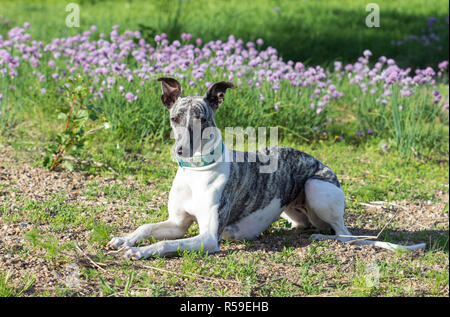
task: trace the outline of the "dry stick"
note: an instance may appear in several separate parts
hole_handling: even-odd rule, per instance
[[[392,221],[395,217],[395,215],[389,219],[389,220],[379,232],[376,236],[363,236],[345,235],[338,235],[338,237],[347,237],[351,238],[352,237],[356,237],[360,239],[351,240],[347,242],[352,243],[358,241],[369,239],[378,239],[379,237],[386,228]]]
[[[75,246],[78,251],[85,257],[96,267],[102,271],[104,272],[106,270],[99,265],[108,265],[103,263],[98,263],[94,261],[79,247],[77,243],[75,243]]]
[[[399,205],[395,203],[383,201],[373,201],[369,203],[379,205],[385,204],[389,204],[391,206],[397,207],[403,209],[403,210],[407,210],[407,208],[403,206]]]
[[[380,209],[384,208],[381,206],[373,205],[366,203],[359,202],[358,204],[363,206],[375,208]]]

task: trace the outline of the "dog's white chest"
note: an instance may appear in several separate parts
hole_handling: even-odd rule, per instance
[[[182,168],[178,170],[173,186],[182,189],[169,199],[182,200],[186,211],[195,218],[202,217],[201,213],[205,210],[209,210],[214,205],[219,203],[223,190],[228,178],[229,172],[229,166],[226,164],[221,164],[212,169],[200,171]]]

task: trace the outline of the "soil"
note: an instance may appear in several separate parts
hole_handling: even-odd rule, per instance
[[[126,280],[127,276],[120,268],[123,264],[121,252],[109,252],[105,248],[91,241],[91,231],[82,226],[73,226],[63,231],[56,231],[46,222],[32,222],[27,218],[17,221],[5,220],[6,215],[17,214],[21,215],[26,201],[44,202],[58,194],[65,193],[65,203],[84,207],[88,210],[100,206],[104,208],[98,219],[118,229],[114,234],[123,234],[136,228],[138,219],[148,215],[135,213],[136,207],[127,200],[111,200],[101,196],[91,199],[84,194],[89,183],[96,182],[99,186],[117,184],[141,191],[156,190],[153,184],[143,185],[131,179],[104,178],[80,172],[52,171],[33,166],[26,158],[20,156],[10,147],[2,147],[0,151],[0,212],[0,250],[0,272],[11,274],[10,282],[18,288],[25,284],[26,276],[34,276],[34,284],[23,294],[29,297],[37,294],[58,295],[58,290],[70,284],[76,296],[103,295],[99,278],[77,278],[73,285],[70,278],[86,269],[96,269],[107,283],[113,286],[115,278]],[[426,242],[429,249],[437,236],[448,237],[448,212],[443,212],[448,200],[448,192],[435,192],[437,202],[425,201],[394,201],[390,205],[367,201],[363,212],[349,212],[346,216],[346,225],[354,235],[377,235],[380,230],[380,221],[386,222],[391,216],[395,217],[392,223],[395,229],[386,228],[381,237],[387,235],[397,243],[406,244]],[[356,246],[329,240],[329,248],[335,256],[334,262],[320,261],[314,265],[314,270],[326,275],[324,285],[318,285],[322,288],[321,296],[333,296],[336,292],[336,285],[344,286],[354,284],[353,278],[359,261],[369,266],[381,262],[398,262],[399,267],[408,266],[410,270],[405,270],[401,283],[406,288],[412,289],[415,295],[427,295],[430,291],[430,285],[416,278],[433,270],[448,270],[448,255],[445,263],[431,263],[425,260],[425,251],[410,252],[394,257],[392,252],[364,246]],[[310,232],[275,227],[251,243],[236,242],[224,244],[219,253],[211,255],[219,260],[237,252],[258,260],[256,270],[262,285],[247,289],[249,295],[258,295],[260,291],[268,286],[273,279],[282,278],[294,285],[302,286],[299,271],[302,265],[293,265],[292,261],[274,261],[274,256],[287,248],[292,247],[297,264],[307,259],[311,252]],[[207,292],[210,286],[226,289],[230,295],[242,295],[242,285],[239,281],[225,280],[214,277],[200,277],[193,279],[183,275],[181,267],[184,259],[173,257],[156,266],[154,260],[131,262],[136,271],[142,270],[155,273],[156,281],[173,292],[196,288],[199,293]],[[54,236],[61,245],[67,242],[76,242],[78,249],[60,250],[61,259],[49,260],[47,250],[32,247],[24,236],[34,228],[39,229],[40,234]],[[157,210],[166,204],[168,194],[163,192],[157,199],[146,204],[147,210]],[[131,293],[140,292],[144,295],[152,295],[149,289],[133,289]],[[448,284],[437,293],[443,296],[449,296]],[[417,240],[417,232],[427,231],[421,238],[429,241]],[[107,257],[99,259],[98,250],[103,250]],[[330,250],[321,248],[315,258]],[[176,277],[176,283],[169,284],[168,277]],[[388,282],[397,283],[398,273]],[[335,278],[337,269],[341,274],[339,279]],[[112,295],[123,295],[121,290]]]

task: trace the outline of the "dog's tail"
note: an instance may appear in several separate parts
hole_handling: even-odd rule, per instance
[[[421,243],[407,246],[403,245],[395,244],[389,242],[385,242],[376,240],[367,240],[367,237],[364,238],[359,236],[347,235],[330,235],[314,234],[309,237],[313,240],[320,239],[332,239],[347,243],[358,245],[372,245],[376,247],[382,248],[393,251],[398,250],[405,250],[414,251],[426,248],[426,243]]]

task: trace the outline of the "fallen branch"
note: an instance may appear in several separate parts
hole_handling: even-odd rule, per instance
[[[374,201],[369,203],[379,205],[387,204],[391,206],[392,206],[405,210],[407,210],[407,208],[403,206],[390,202],[382,201]]]
[[[102,265],[105,266],[108,265],[103,263],[98,263],[94,261],[79,247],[77,243],[75,243],[75,246],[78,251],[92,264],[100,270],[104,272],[106,270],[100,266]]]

